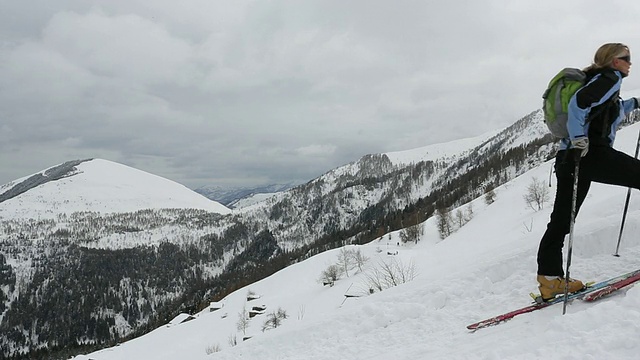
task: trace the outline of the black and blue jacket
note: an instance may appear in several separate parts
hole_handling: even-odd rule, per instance
[[[560,149],[566,149],[571,147],[571,140],[581,137],[588,136],[590,145],[600,145],[613,146],[617,129],[627,113],[639,107],[638,100],[634,98],[623,100],[619,97],[623,76],[619,71],[611,68],[602,68],[587,72],[588,83],[574,94],[569,103],[567,125],[569,137],[561,140]]]

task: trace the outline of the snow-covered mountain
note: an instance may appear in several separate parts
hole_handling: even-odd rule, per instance
[[[453,160],[459,158],[464,155],[466,155],[479,145],[484,142],[500,133],[500,131],[493,131],[476,137],[454,140],[449,142],[434,144],[414,149],[384,153],[389,159],[391,163],[398,166],[403,165],[415,164],[424,161]],[[533,138],[539,134],[535,134],[528,138]]]
[[[574,301],[562,317],[560,305],[519,317],[499,326],[470,333],[466,325],[527,304],[529,291],[535,291],[536,251],[550,213],[554,189],[549,189],[551,197],[540,211],[535,211],[522,199],[533,180],[546,179],[553,164],[549,160],[495,189],[495,201],[489,205],[482,196],[450,211],[473,209],[473,216],[445,240],[440,239],[435,216],[420,224],[424,232],[417,244],[401,242],[399,232],[388,233],[367,244],[347,246],[324,252],[284,269],[265,279],[241,288],[192,316],[183,315],[144,336],[107,349],[76,357],[77,360],[158,359],[258,359],[267,360],[328,359],[406,360],[425,359],[638,359],[640,347],[635,339],[640,335],[640,285],[592,304]],[[585,280],[599,280],[639,268],[640,238],[634,235],[640,228],[640,201],[633,191],[619,258],[611,256],[617,239],[626,189],[593,184],[576,223],[571,274]],[[369,259],[358,267],[354,262],[333,286],[322,286],[321,273],[337,263],[344,252],[358,253]],[[640,123],[619,131],[615,147],[633,155]],[[379,291],[373,280],[379,279],[385,268],[395,269],[409,281]],[[277,318],[277,313],[286,314],[275,329],[267,320]],[[255,316],[249,320],[248,312],[253,310]]]
[[[116,340],[142,334],[165,322],[179,311],[195,312],[210,300],[218,298],[241,286],[261,279],[287,266],[343,244],[362,244],[431,216],[437,208],[456,206],[483,194],[487,187],[501,184],[546,160],[552,150],[538,111],[497,133],[407,152],[367,155],[359,160],[328,172],[317,179],[225,215],[193,207],[169,209],[154,202],[149,210],[137,205],[128,211],[119,203],[110,203],[116,212],[109,212],[102,201],[75,201],[70,205],[57,192],[62,183],[71,200],[79,198],[68,192],[80,175],[93,173],[85,161],[67,163],[3,187],[1,206],[20,212],[0,219],[0,264],[4,269],[0,273],[0,319],[0,342],[9,354],[33,352],[44,347],[64,355],[81,345],[104,345]],[[104,178],[114,171],[105,171],[90,183],[104,184]],[[97,187],[107,194],[118,194],[117,189]],[[130,182],[133,186],[150,181],[144,177]],[[79,189],[92,188],[79,181]],[[96,191],[78,191],[93,196]],[[157,192],[141,199],[154,198]],[[128,183],[121,180],[108,184]]]
[[[233,187],[211,186],[202,186],[193,190],[203,195],[208,198],[231,208],[238,208],[250,205],[263,200],[277,193],[283,192],[297,185],[293,183],[288,183],[286,184],[275,184],[253,187]]]
[[[409,151],[384,154],[371,154],[344,166],[331,170],[318,178],[254,205],[242,208],[238,212],[245,219],[253,221],[268,219],[270,223],[269,228],[282,246],[301,246],[326,238],[326,234],[340,234],[340,241],[365,242],[377,237],[378,233],[400,228],[411,217],[423,220],[433,214],[438,207],[450,207],[469,200],[482,194],[490,187],[501,184],[549,159],[554,153],[555,144],[543,122],[541,111],[536,111],[519,120],[506,129],[476,137]]]
[[[268,192],[252,193],[241,198],[232,201],[228,206],[233,209],[239,209],[253,205],[267,200],[268,199],[281,193],[281,191],[276,192]]]
[[[0,218],[55,218],[59,213],[88,212],[115,213],[132,212],[145,209],[180,208],[200,209],[222,214],[230,214],[230,209],[195,192],[178,183],[143,171],[110,161],[101,159],[87,159],[67,162],[4,185],[0,187]]]
[[[193,201],[168,209],[163,199],[127,209],[119,203],[111,203],[114,213],[101,206],[102,199],[84,207],[80,201],[70,206],[56,193],[60,185],[92,189],[77,176],[94,173],[84,166],[94,161],[71,162],[2,187],[0,207],[9,206],[27,217],[9,216],[10,210],[0,216],[0,343],[5,355],[39,352],[63,357],[76,354],[80,347],[100,347],[143,334],[169,322],[180,312],[195,314],[209,303],[287,267],[332,249],[346,245],[379,244],[366,254],[385,252],[388,238],[391,254],[398,237],[395,231],[433,219],[435,212],[452,211],[480,197],[488,190],[504,184],[547,161],[554,154],[554,142],[547,134],[539,110],[517,121],[508,128],[481,136],[409,151],[367,155],[358,160],[327,172],[318,178],[255,204],[227,213],[193,205]],[[142,177],[131,181],[131,186],[154,183],[145,176],[127,171],[124,178]],[[143,201],[175,192],[158,184],[159,190],[139,200]],[[129,193],[98,186],[105,194]],[[468,215],[482,205],[463,208]],[[480,247],[466,246],[465,251],[484,251]],[[102,179],[117,170],[110,170],[97,178]],[[173,190],[176,183],[162,182]],[[493,231],[504,232],[495,222]],[[125,179],[108,184],[128,184]],[[89,196],[97,191],[78,191]]]

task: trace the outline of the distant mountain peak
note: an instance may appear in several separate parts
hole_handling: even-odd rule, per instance
[[[270,195],[288,190],[297,185],[291,181],[290,183],[280,184],[272,184],[259,186],[245,187],[238,187],[208,186],[204,186],[194,189],[194,191],[210,199],[232,208],[242,207],[264,199]]]
[[[121,212],[128,212],[146,209],[171,208],[188,208],[201,209],[222,214],[229,214],[231,210],[217,202],[210,200],[178,183],[122,164],[102,159],[85,159],[68,161],[37,173],[21,180],[17,180],[0,188],[0,217],[50,217],[60,213],[71,213],[77,211],[93,211],[106,213]]]

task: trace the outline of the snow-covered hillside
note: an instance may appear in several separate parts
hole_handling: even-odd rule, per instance
[[[472,203],[474,217],[450,237],[440,241],[433,218],[424,223],[425,232],[418,244],[400,245],[398,233],[388,234],[366,245],[348,247],[349,250],[358,250],[369,259],[362,272],[350,271],[350,276],[337,281],[333,288],[318,283],[321,272],[337,261],[340,249],[329,251],[287,268],[270,277],[227,296],[221,303],[222,309],[195,314],[195,320],[161,327],[140,338],[75,359],[111,360],[147,358],[152,359],[365,359],[369,360],[462,359],[634,359],[640,358],[640,346],[636,340],[640,334],[640,285],[593,304],[576,301],[569,306],[567,315],[561,316],[561,305],[518,317],[505,324],[471,333],[464,327],[469,324],[527,304],[529,291],[535,291],[536,251],[551,209],[551,199],[542,211],[534,212],[522,198],[532,179],[547,180],[552,163],[548,162],[495,189],[496,201],[488,206],[481,197]],[[582,280],[599,280],[640,267],[640,238],[634,235],[640,230],[640,202],[637,191],[633,192],[619,258],[611,256],[615,249],[626,189],[594,184],[577,220],[571,274]],[[415,266],[417,275],[413,281],[370,295],[368,279],[382,263]],[[620,131],[615,146],[633,155],[640,123]],[[246,330],[247,341],[242,341],[244,334],[238,328],[239,314],[255,306],[266,307],[265,313],[254,317]],[[289,315],[278,328],[263,332],[262,328],[267,315],[280,309]],[[259,299],[247,301],[249,292],[259,295]]]
[[[384,153],[394,165],[417,163],[421,161],[431,161],[440,160],[442,161],[454,159],[468,153],[477,146],[499,133],[499,131],[493,131],[476,137],[460,139],[444,143],[434,144],[419,148],[408,150]]]
[[[131,212],[144,209],[175,208],[187,208],[200,209],[223,214],[231,213],[228,208],[197,193],[180,184],[164,178],[117,163],[101,159],[95,159],[80,162],[71,173],[58,180],[47,182],[32,188],[27,191],[0,203],[0,218],[54,218],[57,214],[84,211],[107,213],[118,213]],[[46,178],[47,169],[38,174],[20,179],[0,187],[0,195],[4,194],[36,175]]]
[[[202,186],[193,190],[203,195],[208,198],[216,201],[230,208],[237,208],[249,205],[267,198],[271,195],[275,193],[283,192],[295,186],[295,183],[291,182],[292,183],[280,184],[274,184],[249,187],[237,187],[207,186]]]
[[[229,205],[234,209],[239,209],[253,205],[264,201],[280,193],[260,193],[258,194],[254,194],[250,196],[235,201]]]

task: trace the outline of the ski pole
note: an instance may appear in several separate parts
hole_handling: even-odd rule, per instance
[[[623,232],[623,230],[626,219],[630,198],[631,193],[631,189],[629,186],[627,193],[624,207],[622,220],[618,239],[616,249],[614,256],[619,257],[619,249]],[[640,130],[639,132],[635,153],[635,157],[637,160],[639,152],[640,148]]]
[[[570,227],[568,249],[566,265],[565,280],[565,286],[563,310],[563,315],[565,314],[568,302],[569,294],[568,289],[569,291],[570,267],[571,263],[573,239],[574,231],[574,227],[576,215],[577,199],[578,184],[579,178],[579,165],[581,157],[581,150],[575,148],[574,152],[575,158],[574,181],[573,183],[572,200],[570,222]]]

